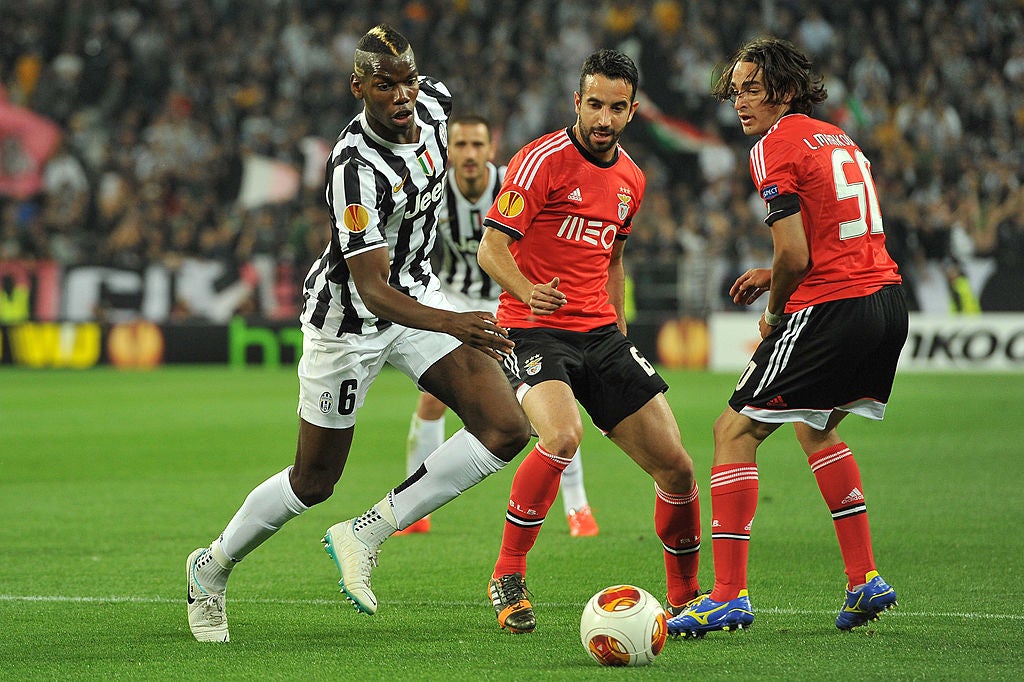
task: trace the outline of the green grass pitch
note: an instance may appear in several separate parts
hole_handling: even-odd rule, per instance
[[[1020,375],[906,374],[900,376],[884,423],[849,418],[841,430],[861,465],[879,569],[899,591],[899,607],[869,627],[844,635],[833,627],[845,580],[829,516],[790,429],[782,429],[763,446],[759,459],[761,496],[751,542],[749,586],[757,621],[747,633],[714,633],[699,641],[671,640],[652,666],[618,672],[593,665],[578,641],[579,614],[596,590],[620,582],[636,583],[660,597],[665,593],[660,544],[653,531],[653,485],[638,468],[589,425],[583,444],[585,481],[602,532],[597,538],[571,539],[557,502],[530,558],[529,580],[540,625],[532,635],[512,636],[499,630],[484,591],[500,541],[512,466],[437,511],[430,535],[393,538],[383,546],[373,583],[382,607],[374,617],[358,615],[337,592],[337,576],[319,541],[328,525],[362,512],[404,477],[404,443],[416,389],[397,371],[385,370],[360,415],[353,453],[333,498],[296,519],[236,568],[227,596],[232,642],[226,646],[193,641],[185,617],[183,569],[185,555],[217,534],[251,488],[292,461],[296,431],[294,370],[192,368],[140,372],[3,370],[0,377],[0,664],[5,679],[517,680],[716,679],[1012,679],[1020,676],[1024,659],[1024,491],[1024,379]],[[664,371],[685,443],[697,463],[705,538],[700,577],[708,588],[713,580],[708,485],[713,424],[737,377],[724,374]]]

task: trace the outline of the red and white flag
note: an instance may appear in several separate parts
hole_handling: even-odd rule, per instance
[[[243,158],[243,170],[240,190],[237,201],[243,208],[248,209],[263,205],[287,202],[298,196],[300,185],[300,171],[288,163],[264,156],[248,155]]]
[[[28,198],[42,189],[44,167],[47,161],[57,149],[62,136],[61,130],[56,123],[26,108],[11,104],[0,90],[0,195],[23,199]]]

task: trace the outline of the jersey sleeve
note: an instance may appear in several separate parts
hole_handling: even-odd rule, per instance
[[[380,201],[375,174],[372,168],[353,157],[335,167],[332,173],[329,188],[332,209],[331,216],[341,251],[346,259],[372,249],[388,246],[381,221]]]
[[[528,147],[519,151],[512,159],[504,170],[502,186],[497,198],[490,208],[484,221],[485,226],[497,229],[517,240],[522,238],[529,229],[535,218],[545,204],[549,173],[549,167],[542,163],[532,166],[526,165],[527,160],[532,158]]]
[[[784,197],[798,197],[798,154],[787,141],[768,135],[753,147],[750,154],[750,166],[752,179],[759,194],[767,207]]]

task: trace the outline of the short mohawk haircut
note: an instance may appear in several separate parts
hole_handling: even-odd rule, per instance
[[[412,48],[408,40],[392,26],[382,23],[373,27],[362,36],[356,46],[355,61],[355,73],[361,78],[365,76],[366,70],[366,57],[372,54],[394,57],[400,57]]]

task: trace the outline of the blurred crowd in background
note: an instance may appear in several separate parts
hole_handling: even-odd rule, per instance
[[[456,113],[480,113],[493,120],[501,164],[532,138],[571,123],[580,64],[593,49],[614,46],[632,55],[640,67],[644,117],[636,117],[621,141],[648,175],[648,192],[626,251],[640,316],[699,316],[733,307],[726,292],[739,271],[770,263],[771,238],[749,176],[747,156],[753,141],[742,136],[731,104],[719,104],[708,95],[713,77],[742,41],[769,34],[789,39],[808,52],[824,76],[830,99],[817,114],[844,127],[871,159],[890,251],[901,266],[913,309],[929,312],[1024,310],[1024,7],[1020,0],[900,0],[827,3],[769,0],[722,3],[675,0],[22,0],[0,2],[0,100],[56,122],[60,143],[42,170],[42,185],[26,196],[0,195],[0,259],[49,259],[68,269],[92,264],[139,271],[156,262],[172,272],[190,262],[219,262],[224,286],[244,284],[227,312],[284,319],[296,313],[304,273],[330,234],[323,192],[323,159],[341,128],[360,110],[347,84],[356,40],[373,24],[387,20],[411,39],[421,72],[442,79],[454,93]],[[183,302],[172,312],[176,320],[203,314]],[[260,277],[273,279],[273,292],[259,292]]]

